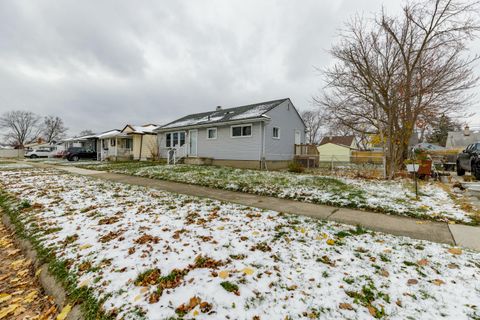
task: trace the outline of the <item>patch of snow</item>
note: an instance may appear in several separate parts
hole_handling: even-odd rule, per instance
[[[444,245],[353,229],[349,226],[237,205],[71,175],[52,169],[0,171],[2,188],[22,199],[28,199],[33,206],[20,215],[29,232],[36,232],[35,225],[45,231],[39,238],[43,246],[52,248],[57,257],[71,262],[71,271],[77,274],[79,286],[89,286],[98,298],[105,298],[104,306],[107,311],[116,310],[116,319],[161,319],[177,316],[174,310],[194,297],[211,305],[211,311],[202,312],[197,304],[183,316],[188,319],[253,319],[319,318],[332,319],[371,319],[371,312],[383,312],[388,319],[425,318],[445,318],[464,319],[480,317],[480,253],[450,248]],[[157,267],[164,277],[176,269],[187,271],[177,284],[163,290],[157,300],[149,300],[157,291],[159,285],[136,286],[134,282],[140,273]],[[192,267],[199,254],[222,263],[217,267]],[[238,295],[222,288],[224,282],[238,286]],[[143,236],[157,237],[142,245],[138,240]]]

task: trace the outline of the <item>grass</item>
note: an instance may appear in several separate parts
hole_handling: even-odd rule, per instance
[[[34,229],[28,232],[22,220],[22,209],[30,207],[25,205],[26,201],[19,202],[13,197],[0,188],[0,207],[9,218],[12,225],[14,226],[17,236],[30,242],[37,254],[37,258],[41,264],[47,263],[49,272],[55,277],[57,281],[61,283],[67,295],[69,301],[72,305],[81,304],[84,319],[89,320],[109,320],[114,318],[102,312],[102,301],[97,300],[90,288],[84,287],[81,288],[77,287],[77,276],[69,270],[69,263],[63,259],[58,259],[50,249],[43,246],[39,239],[42,233],[41,230]]]
[[[269,172],[263,171],[214,166],[180,165],[172,166],[162,165],[157,162],[147,162],[130,161],[126,162],[113,162],[83,165],[77,164],[84,168],[99,170],[163,180],[199,185],[213,188],[280,198],[325,205],[366,210],[382,213],[409,216],[416,218],[443,222],[447,219],[458,223],[475,224],[479,223],[475,215],[471,216],[472,221],[468,222],[452,215],[424,206],[418,205],[416,200],[407,195],[411,188],[411,184],[405,183],[401,184],[403,188],[396,185],[398,194],[393,194],[391,199],[389,194],[379,194],[376,190],[387,190],[396,183],[381,181],[369,181],[367,185],[361,182],[353,183],[333,177],[313,175],[296,174],[288,172]],[[421,192],[421,196],[426,200],[429,196]],[[470,212],[472,211],[462,207],[464,211]],[[370,191],[368,184],[373,184]],[[371,202],[372,198],[377,200]]]

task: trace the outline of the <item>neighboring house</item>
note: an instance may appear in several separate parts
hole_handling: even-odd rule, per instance
[[[153,131],[159,126],[151,124],[139,126],[129,125],[127,124],[121,131],[122,134],[126,134],[132,137],[132,151],[131,155],[134,160],[146,160],[158,158],[158,146],[157,133]]]
[[[115,129],[96,135],[98,142],[97,150],[98,155],[98,159],[102,161],[109,160],[131,160],[133,152],[133,138],[126,133],[122,133],[121,130]]]
[[[263,168],[271,169],[285,167],[294,157],[294,144],[302,144],[305,140],[305,125],[290,99],[285,99],[265,102],[225,109],[218,107],[212,111],[189,115],[156,129],[161,157],[171,159],[175,153],[175,158],[184,158],[185,163],[205,164],[209,163],[237,167],[258,169]]]
[[[350,136],[327,136],[323,138],[317,148],[319,152],[320,162],[350,162],[351,156],[351,151],[358,149],[357,143],[354,135]]]
[[[68,148],[75,147],[81,147],[89,150],[93,150],[98,151],[97,147],[97,143],[98,139],[96,135],[87,135],[85,136],[76,137],[68,138],[64,139],[61,141],[65,150],[68,150]]]
[[[448,132],[446,144],[447,149],[463,149],[467,146],[476,142],[480,142],[480,132],[472,132],[467,125],[463,131]]]

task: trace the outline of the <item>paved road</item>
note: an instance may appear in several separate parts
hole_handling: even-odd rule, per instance
[[[480,251],[480,227],[476,227],[413,219],[408,217],[391,216],[384,214],[326,206],[296,201],[223,190],[188,184],[104,172],[74,167],[39,164],[34,165],[42,167],[52,167],[73,173],[116,182],[137,185],[189,195],[213,199],[266,209],[307,216],[354,225],[360,225],[370,229],[391,234],[442,243],[457,245]]]

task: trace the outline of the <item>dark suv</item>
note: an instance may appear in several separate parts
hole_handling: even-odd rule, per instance
[[[465,150],[462,151],[457,157],[456,163],[458,176],[463,176],[466,171],[470,171],[474,177],[478,180],[480,180],[480,142],[468,145]]]
[[[78,147],[72,147],[67,150],[63,157],[69,161],[78,161],[81,159],[97,160],[97,155],[96,151],[92,150],[88,150],[84,148]]]

